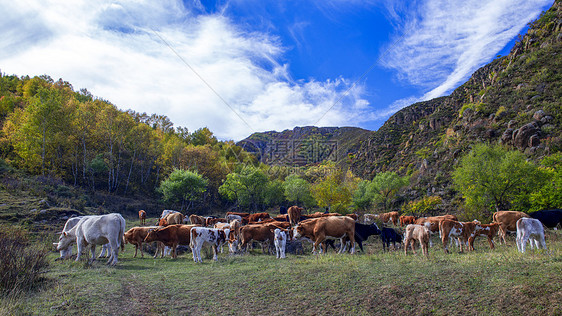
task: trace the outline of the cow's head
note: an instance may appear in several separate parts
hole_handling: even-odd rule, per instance
[[[59,242],[57,243],[53,243],[56,247],[58,251],[64,250],[68,249],[71,244],[76,241],[76,237],[72,235],[65,231],[63,231],[59,237]]]
[[[293,228],[293,237],[296,239],[304,236],[304,232],[305,230],[303,226],[299,224]]]
[[[370,226],[370,231],[373,235],[377,235],[381,234],[381,230],[379,228],[376,224],[377,223],[372,223]]]
[[[158,233],[159,229],[152,229],[147,232],[147,236],[145,237],[144,242],[151,242],[156,240],[158,236]]]

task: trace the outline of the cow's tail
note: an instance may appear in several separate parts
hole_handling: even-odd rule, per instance
[[[189,245],[192,250],[194,249],[195,245],[194,239],[195,241],[194,234],[194,229],[195,227],[190,230],[190,241]]]
[[[492,216],[492,222],[498,222],[497,217],[497,212],[494,212]]]

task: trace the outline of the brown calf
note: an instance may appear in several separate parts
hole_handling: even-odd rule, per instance
[[[139,210],[138,214],[140,222],[140,225],[144,226],[145,225],[146,217],[146,212],[143,210]]]
[[[470,250],[475,250],[473,245],[475,237],[480,235],[484,235],[487,236],[490,248],[490,249],[494,249],[494,244],[493,239],[498,233],[500,224],[498,223],[493,223],[489,224],[477,224],[474,231],[468,239]]]

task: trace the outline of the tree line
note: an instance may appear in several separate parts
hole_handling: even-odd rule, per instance
[[[429,195],[417,201],[408,201],[401,195],[410,184],[410,178],[393,172],[384,172],[375,175],[373,179],[360,179],[350,170],[330,161],[303,167],[265,165],[231,141],[219,141],[207,127],[191,132],[185,127],[175,127],[169,118],[162,115],[120,110],[108,101],[95,97],[86,88],[75,92],[71,84],[60,79],[56,81],[47,76],[29,77],[8,76],[0,74],[0,158],[16,167],[32,174],[57,177],[72,185],[118,195],[140,195],[161,200],[172,208],[203,213],[216,209],[237,208],[248,211],[261,211],[271,208],[296,204],[308,208],[344,213],[400,210],[405,214],[426,215],[436,209],[443,201],[439,196]],[[559,207],[562,203],[562,157],[559,153],[546,157],[539,163],[529,162],[522,153],[495,144],[478,144],[460,160],[452,175],[454,186],[460,197],[454,206],[463,209],[467,217],[486,218],[495,210],[517,209],[525,211]]]

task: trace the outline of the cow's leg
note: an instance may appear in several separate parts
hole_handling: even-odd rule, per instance
[[[446,254],[449,253],[447,245],[448,239],[448,235],[447,237],[444,233],[442,236],[442,242],[444,250],[444,251]]]
[[[196,261],[197,263],[196,245],[194,243],[191,243],[192,256],[195,263]]]
[[[286,242],[283,242],[281,245],[280,249],[281,251],[281,258],[286,258],[286,252],[285,254],[286,246]]]
[[[490,246],[490,249],[494,249],[494,245],[493,238],[492,239],[489,235],[488,237],[488,241]]]
[[[217,245],[214,244],[210,247],[212,247],[213,253],[213,260],[216,261],[218,260],[218,249]]]
[[[140,250],[141,254],[141,257],[144,258],[142,246],[143,246],[142,242],[140,242],[139,245]]]
[[[411,247],[414,254],[415,255],[417,255],[415,247],[415,239],[411,239]]]
[[[521,250],[519,250],[523,253],[525,253],[526,249],[526,245],[529,239],[529,236],[527,234],[523,234],[521,242]]]
[[[547,248],[545,240],[545,238],[544,234],[542,234],[539,236],[539,240],[542,248],[546,250]]]
[[[92,262],[95,261],[95,248],[96,248],[95,244],[91,244],[90,247],[91,257],[90,261]]]

